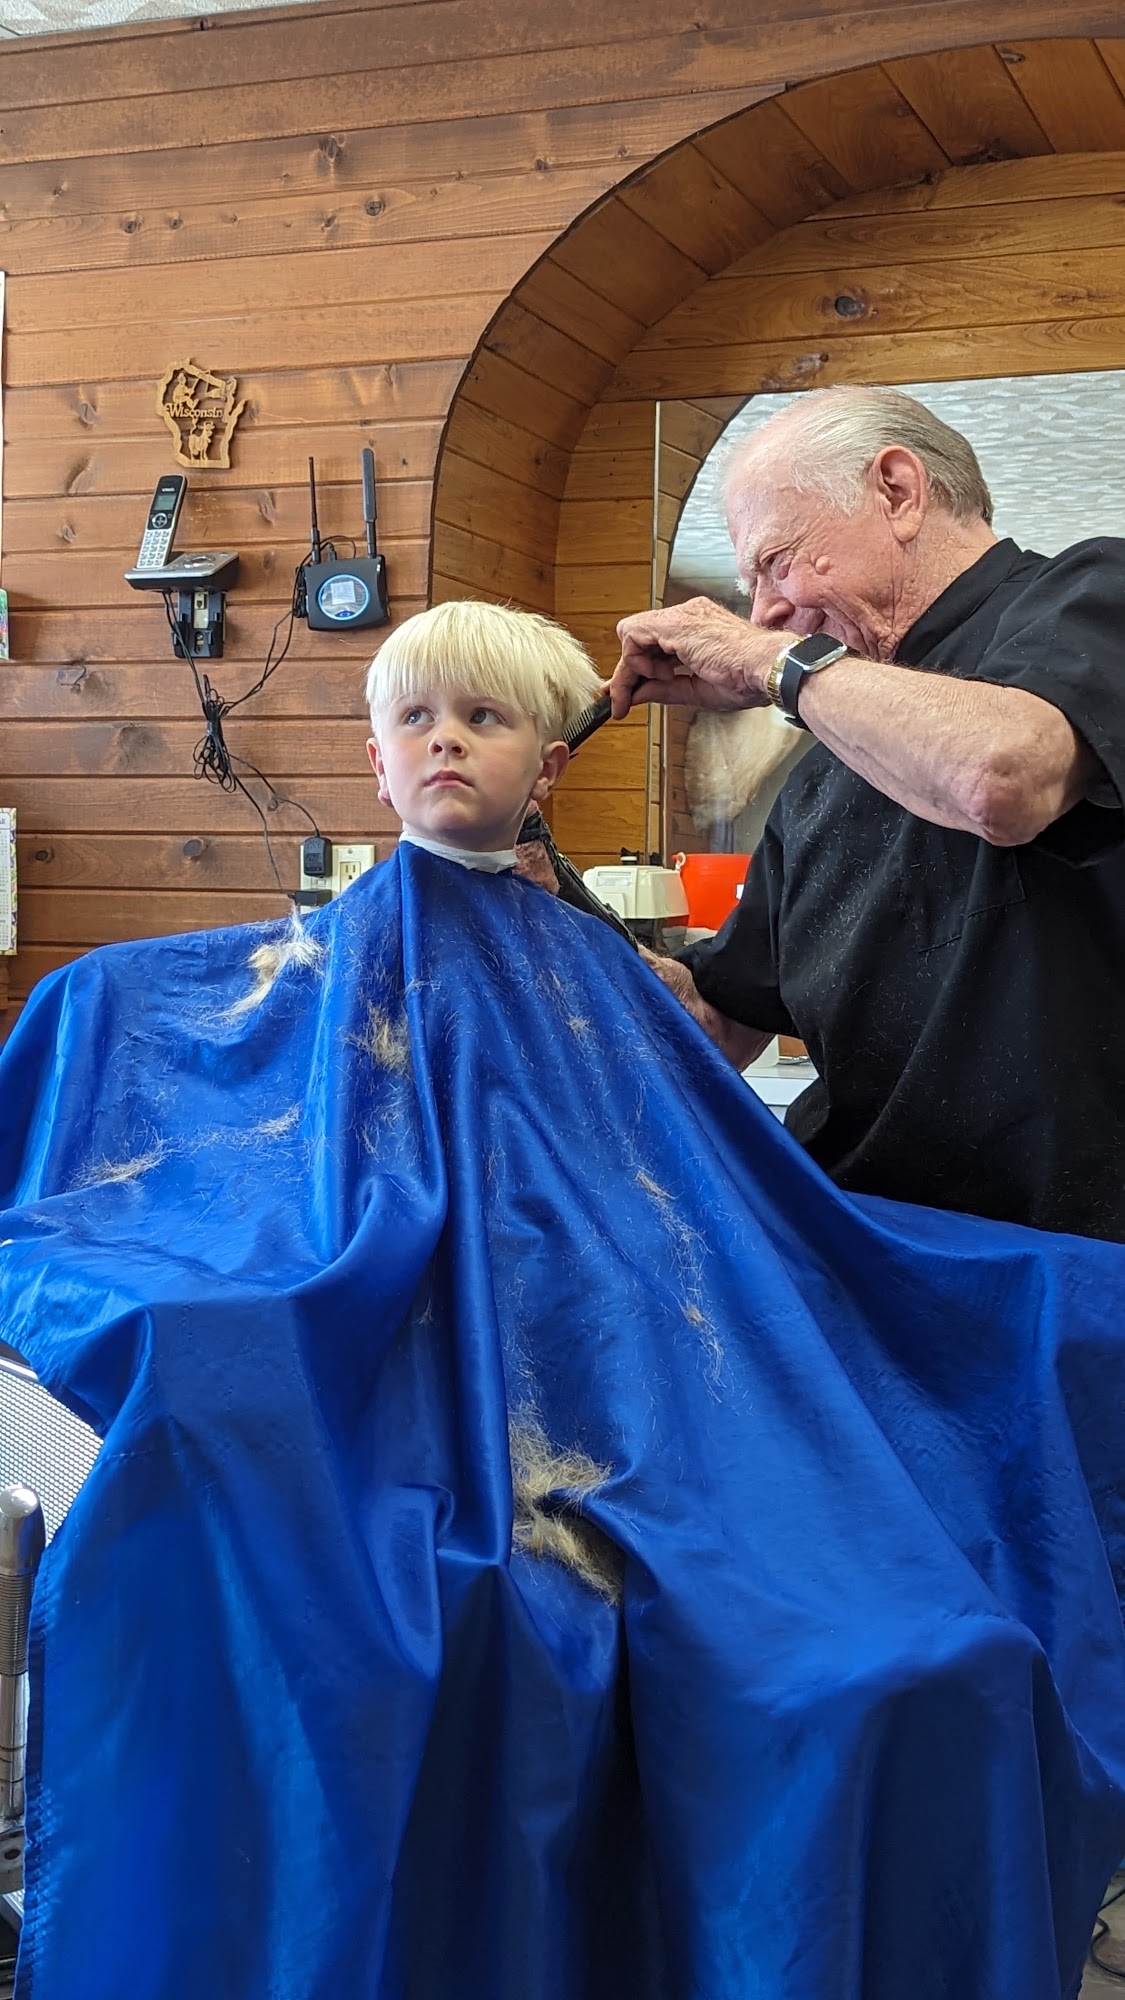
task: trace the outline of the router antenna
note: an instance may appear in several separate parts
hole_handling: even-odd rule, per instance
[[[310,508],[310,538],[311,560],[315,563],[320,563],[322,558],[317,515],[314,460],[311,455],[308,460],[309,470]]]
[[[365,447],[362,452],[363,504],[366,536],[367,557],[374,559],[377,555],[376,532],[375,462],[373,449]]]

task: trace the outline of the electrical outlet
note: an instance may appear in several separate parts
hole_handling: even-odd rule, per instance
[[[332,854],[333,864],[331,887],[334,894],[339,894],[375,863],[375,847],[370,844],[343,844],[334,842]]]

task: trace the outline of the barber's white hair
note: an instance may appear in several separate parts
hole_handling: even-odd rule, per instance
[[[862,502],[867,472],[883,447],[899,444],[915,453],[926,469],[931,493],[957,520],[992,519],[992,499],[970,442],[915,399],[898,390],[884,387],[842,386],[801,393],[794,402],[765,421],[733,456],[724,482],[728,494],[742,483],[743,474],[760,456],[784,453],[785,481],[797,491],[822,495],[843,513],[855,513]]]
[[[392,704],[428,691],[462,691],[487,696],[517,708],[535,719],[543,742],[554,741],[601,695],[602,678],[580,643],[560,625],[539,614],[471,600],[453,600],[411,617],[391,632],[371,662],[366,675],[366,696],[374,731],[378,735],[379,719]]]

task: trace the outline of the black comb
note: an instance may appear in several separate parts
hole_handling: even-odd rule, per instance
[[[611,698],[604,694],[563,730],[563,739],[572,753],[612,716]]]

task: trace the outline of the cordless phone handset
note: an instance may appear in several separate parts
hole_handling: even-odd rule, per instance
[[[135,567],[142,570],[163,568],[168,560],[186,488],[186,478],[182,475],[165,475],[160,480],[153,496]]]

